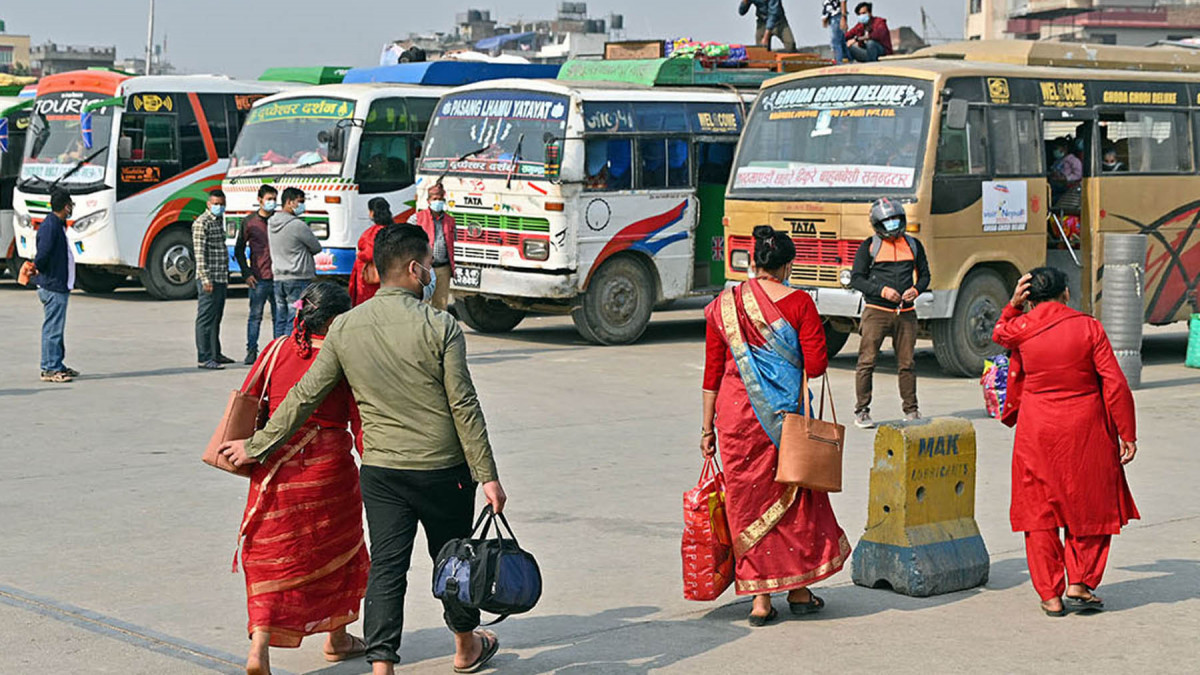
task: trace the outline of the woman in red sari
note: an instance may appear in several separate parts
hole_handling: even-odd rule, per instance
[[[374,241],[379,231],[394,222],[388,201],[380,197],[374,197],[368,203],[372,225],[367,228],[358,240],[356,258],[350,277],[348,289],[352,306],[357,306],[372,298],[379,288],[380,284],[378,273],[374,265]]]
[[[1007,399],[1002,420],[1016,429],[1012,465],[1012,497],[1010,515],[1013,530],[1024,532],[1029,573],[1045,614],[1062,617],[1067,608],[1101,610],[1103,601],[1092,593],[1102,579],[1111,540],[1130,519],[1140,518],[1127,484],[1123,467],[1136,455],[1136,419],[1133,397],[1100,322],[1067,306],[1069,295],[1066,274],[1054,268],[1039,268],[1022,278],[994,331],[994,342],[1012,350]],[[1063,528],[1066,548],[1058,532]]]
[[[254,468],[241,530],[241,557],[246,579],[251,647],[246,668],[248,675],[269,675],[269,646],[297,648],[304,636],[329,632],[323,651],[328,662],[341,661],[365,653],[364,641],[346,633],[346,626],[356,620],[368,579],[369,561],[363,533],[361,492],[348,426],[358,427],[357,410],[348,385],[344,381],[335,388],[295,436]],[[335,283],[321,282],[309,286],[300,298],[294,334],[277,339],[258,359],[270,359],[275,346],[279,347],[265,384],[271,413],[306,372],[320,348],[326,330],[336,316],[350,309],[348,293]],[[262,384],[247,391],[260,395]]]
[[[790,237],[767,226],[755,227],[754,278],[721,294],[706,310],[707,328],[701,451],[709,457],[719,448],[725,475],[726,507],[735,556],[735,591],[740,595],[755,595],[749,624],[760,627],[779,616],[771,602],[771,592],[788,591],[788,603],[793,614],[806,614],[821,609],[825,603],[807,587],[840,571],[849,556],[850,546],[835,517],[827,494],[774,482],[783,412],[798,412],[804,371],[811,377],[824,375],[828,363],[822,323],[810,295],[786,286],[796,252]],[[805,390],[804,406],[810,401]]]

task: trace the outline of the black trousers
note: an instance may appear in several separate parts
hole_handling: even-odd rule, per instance
[[[469,536],[474,514],[474,497],[476,488],[466,463],[453,468],[429,471],[400,470],[363,465],[359,475],[370,535],[371,566],[365,600],[364,627],[368,661],[398,662],[402,634],[407,577],[418,523],[424,528],[430,557],[435,559],[445,543],[451,539]],[[472,631],[480,625],[480,611],[444,606],[444,621],[451,631],[459,633]]]

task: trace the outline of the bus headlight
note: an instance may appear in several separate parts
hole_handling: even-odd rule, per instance
[[[77,233],[82,233],[97,223],[104,219],[107,214],[107,210],[101,210],[96,212],[75,220],[72,227]]]
[[[27,214],[18,214],[16,217],[17,224],[22,227],[26,227],[27,228],[32,226],[32,217]]]
[[[745,250],[735,250],[731,252],[730,261],[730,266],[734,271],[743,272],[748,270],[750,259],[749,252]]]
[[[523,242],[523,253],[524,257],[531,260],[544,261],[548,259],[549,253],[549,242],[545,240],[535,239],[528,239]]]
[[[843,269],[839,274],[839,281],[843,286],[848,288],[850,286],[852,278],[852,274],[851,270],[847,269]]]

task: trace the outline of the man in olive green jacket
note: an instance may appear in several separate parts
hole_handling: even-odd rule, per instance
[[[465,339],[454,317],[421,301],[431,288],[432,251],[424,231],[407,225],[382,229],[375,243],[375,260],[382,287],[373,298],[335,320],[308,372],[290,391],[262,430],[246,441],[227,443],[221,451],[237,465],[258,461],[293,436],[330,391],[345,377],[353,392],[362,418],[364,455],[360,479],[371,537],[371,570],[366,596],[364,626],[368,657],[376,675],[390,675],[399,659],[406,580],[418,521],[425,530],[432,558],[448,540],[469,536],[473,520],[475,484],[482,484],[486,500],[499,514],[507,498],[499,482],[484,418],[467,366]],[[456,668],[481,666],[495,654],[499,643],[490,631],[478,631],[480,612],[447,605],[444,617],[456,639]]]

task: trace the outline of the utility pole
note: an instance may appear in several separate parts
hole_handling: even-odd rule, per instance
[[[145,74],[150,76],[153,56],[154,13],[154,0],[149,0],[149,8],[148,29],[145,56]]]

